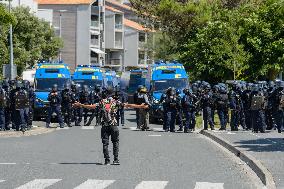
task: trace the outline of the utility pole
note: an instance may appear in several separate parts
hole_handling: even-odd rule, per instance
[[[10,49],[10,72],[11,76],[10,76],[11,78],[9,79],[15,79],[12,77],[14,77],[13,73],[14,63],[13,48],[13,31],[12,24],[10,24],[10,31],[9,35]],[[9,13],[11,13],[11,0],[9,0]]]
[[[63,12],[67,12],[67,10],[61,10],[57,11],[59,12],[59,37],[62,38],[62,14]],[[59,53],[59,61],[63,60],[62,59],[62,51],[60,48]]]

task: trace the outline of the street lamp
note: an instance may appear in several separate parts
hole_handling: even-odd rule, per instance
[[[12,77],[9,79],[13,79],[13,69],[14,65],[13,67],[14,63],[13,48],[13,31],[12,24],[10,24],[9,32],[9,36],[10,50],[10,75],[11,73],[10,77]],[[8,1],[9,13],[11,13],[11,1],[13,0],[0,0],[0,1],[4,2],[2,1]]]

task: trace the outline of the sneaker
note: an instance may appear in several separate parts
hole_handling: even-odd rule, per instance
[[[110,160],[109,159],[105,159],[105,163],[103,164],[107,165],[110,165]]]
[[[120,165],[120,163],[118,159],[117,159],[113,161],[113,165]]]

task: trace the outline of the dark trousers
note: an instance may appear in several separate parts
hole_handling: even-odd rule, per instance
[[[3,130],[5,129],[5,108],[0,108],[0,129]]]
[[[11,120],[11,111],[9,107],[7,107],[4,109],[5,113],[5,128],[6,130],[10,130],[10,125],[9,127]]]
[[[65,104],[67,105],[63,105],[62,108],[62,113],[64,118],[64,122],[69,126],[71,126],[71,122],[72,118],[71,115],[72,117],[72,105],[70,104]]]
[[[265,131],[265,116],[264,111],[260,110],[251,110],[252,124],[253,131],[258,132],[258,131],[263,132]]]
[[[115,160],[118,159],[119,147],[119,130],[117,126],[103,126],[101,129],[101,137],[103,145],[103,150],[104,158],[106,159],[110,159],[108,147],[109,145],[109,139],[111,136],[111,140],[113,144],[113,155]]]
[[[226,129],[226,126],[228,122],[228,110],[226,109],[219,109],[217,110],[218,116],[220,121],[221,129]]]
[[[240,120],[240,114],[238,110],[232,110],[231,113],[231,120],[230,124],[232,132],[233,131],[237,131],[238,129],[239,124]]]
[[[27,128],[27,124],[29,120],[29,108],[25,108],[23,109],[15,110],[15,114],[12,115],[14,115],[16,119],[15,120],[15,126],[17,131],[21,130],[19,129],[25,130]]]
[[[179,125],[179,128],[182,129],[183,127],[183,111],[182,110],[178,110],[177,113],[177,121]]]
[[[284,114],[283,110],[277,110],[279,111],[275,111],[274,114],[275,122],[277,126],[278,132],[282,132],[283,126],[283,122]]]
[[[137,129],[140,129],[139,120],[139,109],[136,109],[136,119]]]
[[[78,123],[82,123],[81,122],[84,116],[84,125],[87,125],[88,114],[89,110],[85,108],[80,108],[79,111],[79,118]]]
[[[174,131],[175,129],[175,122],[177,114],[177,111],[175,110],[169,110],[167,111],[166,124],[166,130]]]
[[[48,114],[46,119],[46,123],[49,125],[51,121],[52,114],[55,113],[56,113],[57,117],[58,117],[58,121],[60,125],[60,126],[64,126],[62,115],[61,109],[60,106],[50,106],[48,109]]]
[[[204,125],[204,129],[208,129],[208,122],[209,124],[212,130],[213,128],[214,130],[214,122],[213,124],[212,116],[211,107],[204,107],[203,110],[203,115]]]
[[[126,109],[123,108],[119,109],[120,121],[120,122],[123,126],[125,123],[125,110]]]
[[[195,129],[196,121],[195,111],[184,111],[185,116],[186,120],[185,128],[186,130],[189,129]]]
[[[248,130],[252,128],[252,123],[251,110],[247,110],[244,112],[245,116],[246,128]]]
[[[30,130],[32,126],[33,118],[34,114],[33,107],[29,107],[29,113],[28,120],[28,124],[27,125]]]
[[[273,117],[273,113],[272,109],[267,109],[265,112],[266,121],[267,129],[270,130],[274,128],[275,123]]]

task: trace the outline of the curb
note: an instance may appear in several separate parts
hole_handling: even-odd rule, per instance
[[[247,164],[256,174],[260,179],[265,186],[269,189],[276,189],[276,185],[275,183],[272,175],[266,167],[258,160],[246,152],[241,150],[237,147],[234,146],[229,142],[224,139],[213,134],[207,131],[202,130],[200,133],[209,138],[213,140],[221,145],[234,154]]]
[[[0,138],[4,138],[21,137],[33,136],[49,133],[55,131],[55,129],[48,129],[44,127],[36,127],[36,128],[29,131],[26,131],[24,134],[20,131],[8,131],[0,132]]]

